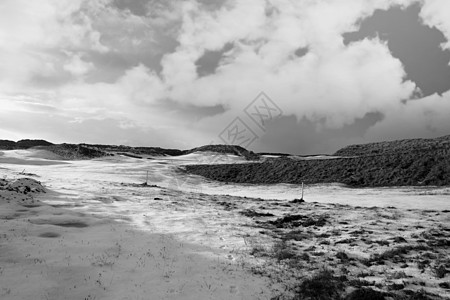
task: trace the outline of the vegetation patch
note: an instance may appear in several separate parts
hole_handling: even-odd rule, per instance
[[[245,216],[250,217],[273,217],[274,215],[270,213],[264,213],[258,212],[252,209],[247,209],[245,210],[239,212],[239,213]]]
[[[268,223],[273,225],[278,228],[293,228],[302,226],[303,227],[315,226],[322,227],[327,223],[328,215],[308,215],[310,216],[298,214],[296,215],[287,215],[281,218],[279,218],[273,221],[269,221]]]
[[[295,291],[295,295],[294,300],[306,299],[317,300],[330,300],[339,299],[344,289],[345,285],[346,278],[342,277],[335,277],[331,271],[327,269],[323,269],[312,277],[305,280],[299,284]]]
[[[355,290],[349,294],[345,298],[345,300],[363,300],[361,299],[368,300],[385,300],[385,293],[374,290],[370,288],[367,288],[363,287],[365,288],[360,288]]]
[[[51,232],[46,232],[41,234],[40,233],[39,237],[50,238],[55,238],[60,237],[60,234],[59,233]]]
[[[199,175],[215,180],[226,182],[265,184],[287,183],[296,184],[332,183],[337,182],[356,187],[387,186],[443,186],[450,185],[450,135],[440,138],[427,140],[421,139],[406,141],[400,141],[350,146],[340,150],[335,155],[342,157],[336,159],[300,160],[287,157],[272,158],[260,163],[240,164],[202,165],[192,165],[186,166],[186,172]]]

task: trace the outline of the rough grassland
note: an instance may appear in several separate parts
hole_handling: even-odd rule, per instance
[[[341,155],[341,158],[322,160],[301,160],[285,157],[267,160],[261,163],[233,165],[216,165],[206,166],[194,165],[186,167],[187,172],[224,182],[274,184],[275,183],[326,183],[337,182],[359,187],[380,186],[418,186],[425,185],[442,186],[450,184],[450,136],[428,140],[410,140],[351,146],[338,151],[335,155]]]

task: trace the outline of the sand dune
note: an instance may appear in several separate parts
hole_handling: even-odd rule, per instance
[[[397,195],[391,192],[392,202],[390,207],[357,206],[358,196],[362,203],[368,192],[353,194],[351,189],[343,197],[354,197],[353,205],[330,203],[290,203],[299,190],[293,186],[276,186],[265,190],[261,187],[221,185],[176,170],[199,159],[199,154],[189,154],[183,158],[154,157],[151,161],[119,156],[86,161],[72,161],[65,164],[36,165],[35,161],[46,161],[29,153],[5,151],[3,158],[21,160],[21,164],[2,164],[0,186],[0,299],[259,299],[307,297],[308,282],[325,278],[343,298],[352,299],[362,288],[387,297],[421,295],[426,299],[445,299],[449,297],[450,215],[447,209],[410,209],[394,208]],[[267,194],[267,199],[226,195],[226,189],[230,192],[247,189],[252,193]],[[440,198],[441,194],[433,195],[417,195],[418,199]],[[373,202],[384,194],[381,190],[370,197]],[[324,194],[339,187],[331,186],[320,191]],[[335,201],[342,201],[340,194],[334,193]],[[211,155],[204,154],[205,161],[211,160]],[[142,186],[148,172],[148,184]]]
[[[59,197],[53,193],[40,194],[32,187],[40,184],[30,179],[19,179],[26,186],[31,186],[32,191],[26,194],[19,191],[0,190],[0,218],[1,222],[0,265],[1,299],[258,299],[260,295],[271,294],[264,279],[257,276],[251,276],[236,263],[228,257],[226,252],[212,249],[206,245],[193,244],[157,230],[140,230],[124,219],[120,222],[104,215],[95,215],[61,207],[50,200]],[[8,187],[14,186],[18,181],[7,183]]]

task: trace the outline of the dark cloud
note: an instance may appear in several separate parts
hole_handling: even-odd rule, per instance
[[[170,112],[179,118],[185,119],[191,121],[196,121],[207,117],[211,117],[225,113],[225,109],[222,105],[210,106],[197,106],[189,104],[184,104],[173,101],[168,99],[159,102],[158,106],[164,110]]]
[[[295,154],[331,154],[343,147],[350,144],[364,141],[364,135],[368,129],[383,119],[383,115],[376,112],[367,114],[362,118],[357,119],[353,124],[347,125],[340,129],[330,129],[322,128],[320,123],[313,122],[305,118],[299,121],[293,116],[286,116],[275,120],[267,126],[266,132],[255,144],[253,148],[257,151],[262,152],[269,152],[275,149],[280,152]]]
[[[52,50],[47,50],[42,57],[43,60],[48,60],[52,67],[52,71],[48,72],[44,72],[43,70],[38,70],[34,72],[30,78],[29,84],[34,86],[38,86],[44,88],[55,88],[63,85],[68,83],[74,79],[74,75],[64,69],[64,64],[68,63],[70,59],[70,56],[59,49]]]
[[[125,47],[118,45],[111,47],[115,50],[103,53],[91,51],[85,55],[90,62],[94,63],[95,67],[86,77],[86,81],[89,83],[102,82],[113,83],[119,78],[124,75],[126,71],[139,65],[143,65],[160,75],[162,68],[161,62],[164,55],[175,50],[178,45],[177,41],[169,36],[165,36],[159,33],[155,33],[156,36],[152,39],[142,40],[138,48],[129,46]],[[158,41],[156,44],[154,40]]]
[[[294,53],[297,57],[302,57],[308,53],[309,49],[307,48],[301,48],[297,49]]]
[[[119,78],[125,74],[126,70],[130,68],[131,66],[136,65],[137,61],[131,60],[126,56],[121,53],[117,52],[110,52],[104,53],[92,52],[88,54],[89,59],[94,63],[95,67],[86,77],[86,82],[89,83],[105,82],[106,83],[113,83]]]
[[[113,3],[117,8],[124,10],[129,10],[132,14],[140,16],[144,16],[146,15],[148,11],[149,3],[153,2],[155,1],[149,0],[114,0]]]
[[[45,75],[47,74],[36,74],[31,78],[30,83],[33,85],[39,86],[45,88],[52,88],[60,86],[65,84],[71,81],[74,78],[67,72],[61,72],[57,74]]]
[[[398,58],[403,64],[407,74],[407,78],[415,82],[422,91],[425,97],[434,93],[441,94],[450,89],[450,51],[442,51],[441,44],[447,41],[443,33],[435,28],[431,28],[423,24],[419,16],[421,7],[418,5],[412,5],[405,9],[397,8],[393,8],[387,11],[379,10],[375,12],[373,16],[368,18],[363,21],[358,32],[344,34],[344,41],[346,44],[366,38],[378,36],[379,38],[388,42],[388,46],[393,56]]]
[[[177,40],[177,34],[182,21],[179,17],[179,12],[175,7],[176,1],[152,0],[114,0],[108,9],[91,16],[92,12],[86,12],[92,19],[92,28],[102,34],[100,41],[109,51],[84,51],[83,58],[87,61],[93,63],[96,67],[85,77],[86,83],[93,83],[100,82],[113,83],[127,71],[139,65],[143,65],[159,75],[162,70],[161,60],[166,54],[174,51],[179,44]]]
[[[197,0],[198,3],[202,4],[202,6],[206,8],[211,10],[215,10],[221,8],[222,6],[228,2],[228,0]]]
[[[216,70],[219,66],[220,62],[223,57],[225,53],[233,49],[233,43],[227,43],[221,50],[217,51],[206,51],[195,63],[197,68],[197,72],[200,78],[201,77],[207,76],[211,74],[214,74]]]

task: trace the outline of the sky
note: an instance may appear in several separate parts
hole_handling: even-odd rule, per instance
[[[238,144],[256,152],[280,152],[296,154],[331,153],[346,145],[409,138],[430,138],[450,134],[450,0],[164,0],[0,0],[0,139],[45,139],[55,143],[86,143],[160,147],[186,149],[208,144]]]

